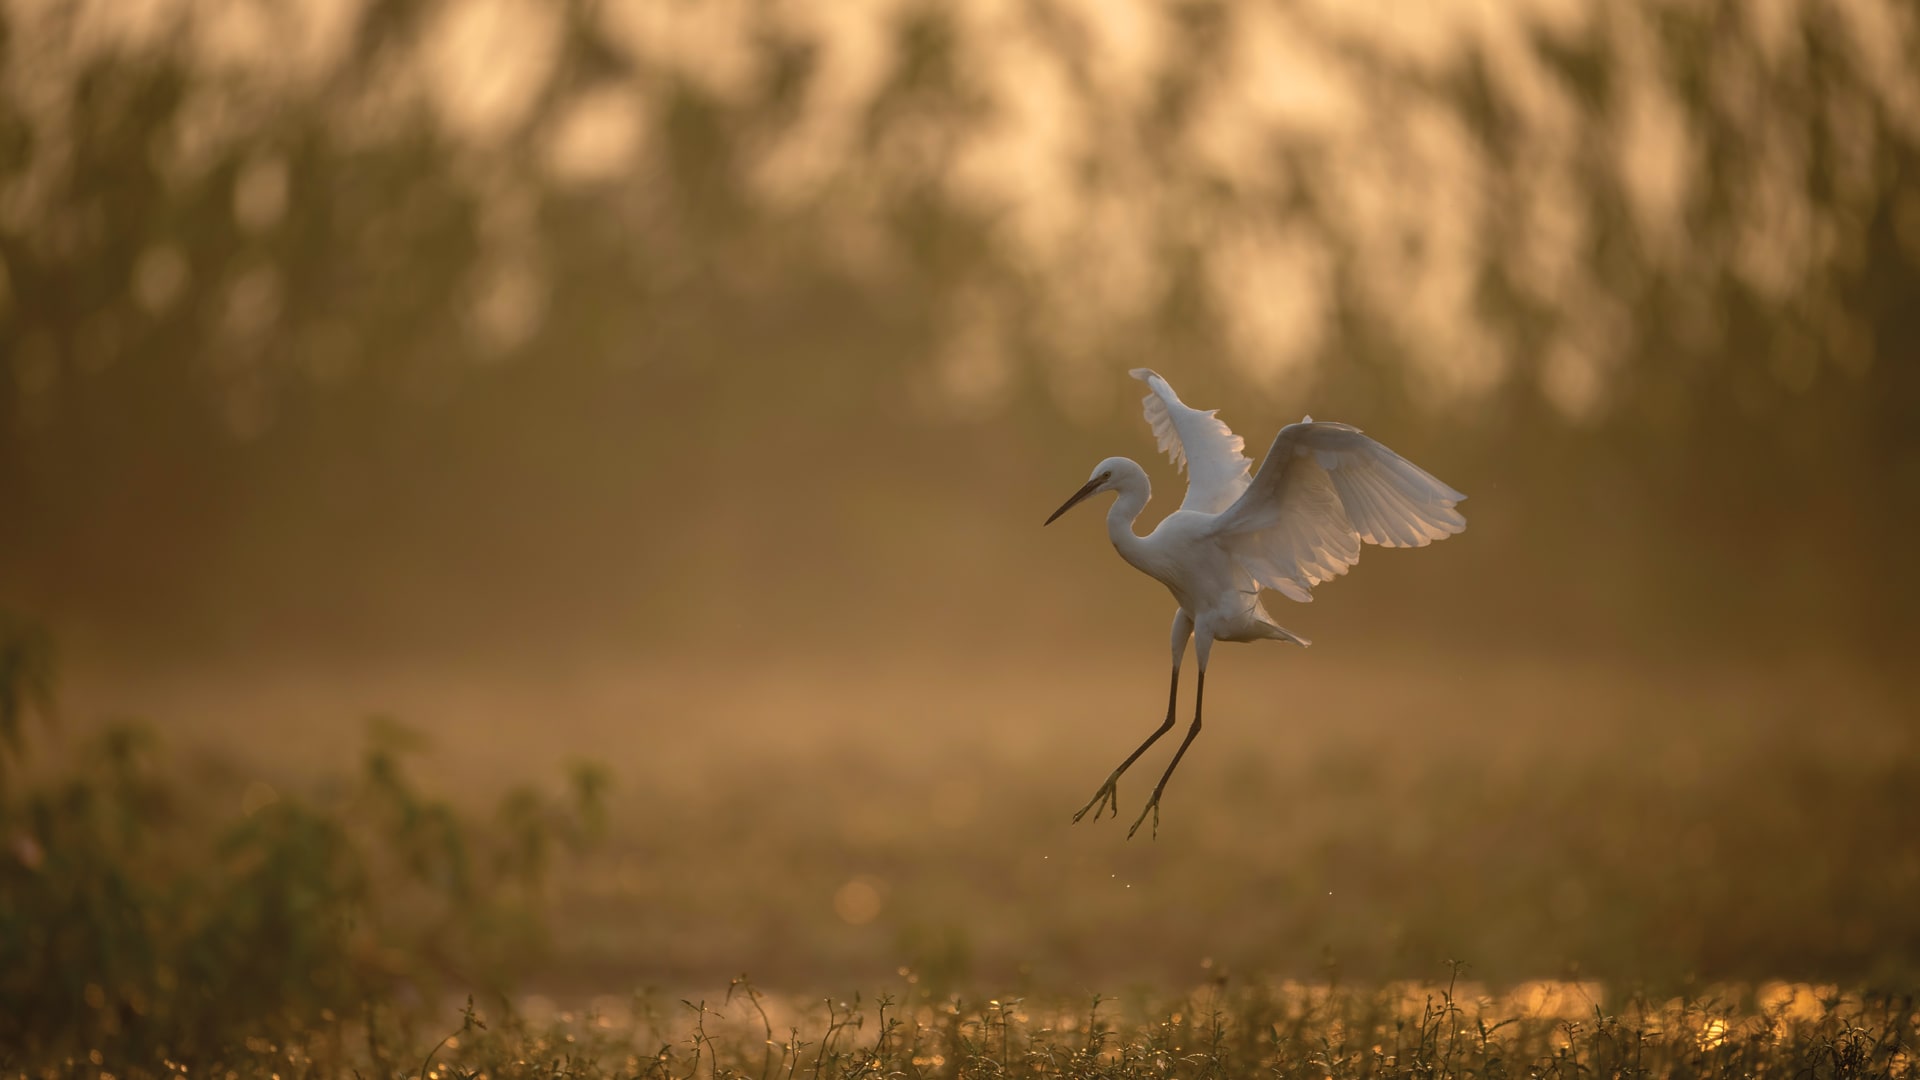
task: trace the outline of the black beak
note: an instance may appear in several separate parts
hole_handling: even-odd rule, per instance
[[[1087,497],[1094,493],[1095,489],[1107,478],[1103,476],[1097,476],[1089,481],[1076,492],[1043,523],[1043,527],[1050,524]]]

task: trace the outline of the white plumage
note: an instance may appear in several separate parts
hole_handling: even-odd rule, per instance
[[[1279,431],[1258,471],[1250,474],[1243,440],[1211,411],[1190,409],[1159,374],[1143,368],[1130,373],[1149,386],[1143,411],[1161,449],[1189,478],[1183,504],[1143,538],[1132,527],[1151,495],[1145,471],[1129,458],[1110,458],[1097,465],[1087,483],[1047,520],[1049,524],[1088,496],[1108,490],[1118,495],[1106,518],[1110,539],[1125,561],[1163,583],[1180,603],[1173,623],[1173,664],[1168,713],[1163,725],[1115,770],[1074,820],[1117,804],[1117,780],[1174,722],[1180,666],[1190,637],[1200,669],[1193,724],[1131,830],[1133,836],[1151,811],[1157,827],[1159,800],[1168,779],[1200,728],[1205,674],[1212,642],[1270,639],[1310,644],[1275,622],[1258,599],[1263,586],[1302,603],[1312,601],[1311,588],[1346,572],[1358,561],[1362,544],[1418,548],[1466,528],[1458,506],[1465,496],[1350,425],[1304,419]]]
[[[1217,410],[1199,411],[1185,406],[1164,379],[1148,369],[1134,369],[1130,374],[1148,383],[1153,392],[1143,399],[1144,414],[1156,438],[1159,450],[1169,455],[1175,467],[1188,473],[1189,487],[1180,509],[1212,514],[1225,510],[1247,489],[1252,462],[1244,456],[1245,441],[1217,418]]]

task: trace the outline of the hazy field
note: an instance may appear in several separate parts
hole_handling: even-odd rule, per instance
[[[485,1076],[600,1077],[820,1077],[1292,1077],[1691,1077],[1696,1076],[1911,1077],[1920,1021],[1912,996],[1844,994],[1832,987],[1777,983],[1664,1000],[1606,992],[1599,984],[1534,983],[1502,996],[1453,980],[1358,991],[1326,983],[1233,987],[1217,982],[1186,995],[1163,994],[1117,1002],[1094,995],[1080,999],[970,998],[904,985],[895,993],[802,1001],[771,997],[738,980],[713,998],[675,1000],[655,995],[600,999],[575,1011],[537,1000],[513,1009],[467,1008],[426,1051],[370,1044],[369,1060],[356,1057],[356,1025],[325,1025],[280,1041],[249,1039],[246,1053],[222,1064],[251,1073],[333,1073],[353,1059],[390,1074],[472,1079]]]
[[[1913,986],[1920,959],[1920,839],[1912,806],[1920,769],[1910,695],[1883,677],[1810,657],[1762,669],[1528,659],[1462,665],[1444,651],[1379,659],[1354,646],[1220,650],[1209,689],[1208,725],[1169,788],[1158,840],[1124,834],[1172,749],[1171,737],[1122,781],[1123,818],[1069,824],[1102,776],[1156,724],[1164,692],[1161,651],[1149,642],[1110,658],[1038,663],[1004,656],[586,666],[579,669],[251,674],[233,680],[76,676],[66,697],[71,718],[135,714],[156,725],[176,753],[223,763],[201,771],[241,809],[356,767],[368,715],[392,714],[431,739],[414,764],[426,787],[478,811],[513,783],[549,778],[556,793],[567,762],[593,759],[611,771],[608,834],[602,846],[563,862],[550,883],[557,913],[550,957],[527,981],[571,994],[710,988],[741,972],[778,991],[838,993],[884,985],[904,967],[961,987],[1069,992],[1179,986],[1214,976],[1434,980],[1452,958],[1495,986],[1536,978],[1600,978],[1668,989],[1727,979]]]

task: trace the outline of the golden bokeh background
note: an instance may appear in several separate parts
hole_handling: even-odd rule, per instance
[[[617,778],[614,842],[566,885],[554,979],[706,981],[745,969],[792,986],[920,967],[1067,983],[1241,969],[1429,975],[1450,956],[1499,976],[1883,977],[1920,965],[1915,651],[1920,620],[1920,15],[1900,0],[1420,2],[579,0],[7,0],[0,33],[0,603],[41,617],[61,642],[64,712],[76,722],[137,715],[272,792],[351,758],[365,715],[390,712],[433,734],[436,782],[478,793],[574,757],[603,759]],[[1279,619],[1318,644],[1217,653],[1207,729],[1170,790],[1157,843],[1065,819],[1159,717],[1168,597],[1111,555],[1090,511],[1038,528],[1101,456],[1141,459],[1171,507],[1181,480],[1154,454],[1127,368],[1149,364],[1260,447],[1301,412],[1358,424],[1470,495],[1466,534],[1420,553],[1380,552]],[[1120,789],[1136,808],[1161,757]]]

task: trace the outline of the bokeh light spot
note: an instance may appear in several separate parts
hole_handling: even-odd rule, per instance
[[[190,267],[179,249],[170,245],[160,245],[141,252],[135,265],[132,284],[135,302],[149,315],[160,316],[173,308],[185,291],[191,277]]]
[[[236,178],[234,189],[234,219],[247,231],[258,233],[267,231],[280,223],[287,211],[289,195],[289,170],[285,159],[274,157],[249,162]]]
[[[834,894],[832,903],[836,915],[845,923],[852,926],[861,926],[873,922],[885,907],[884,884],[873,877],[862,875],[849,880],[838,888]]]

